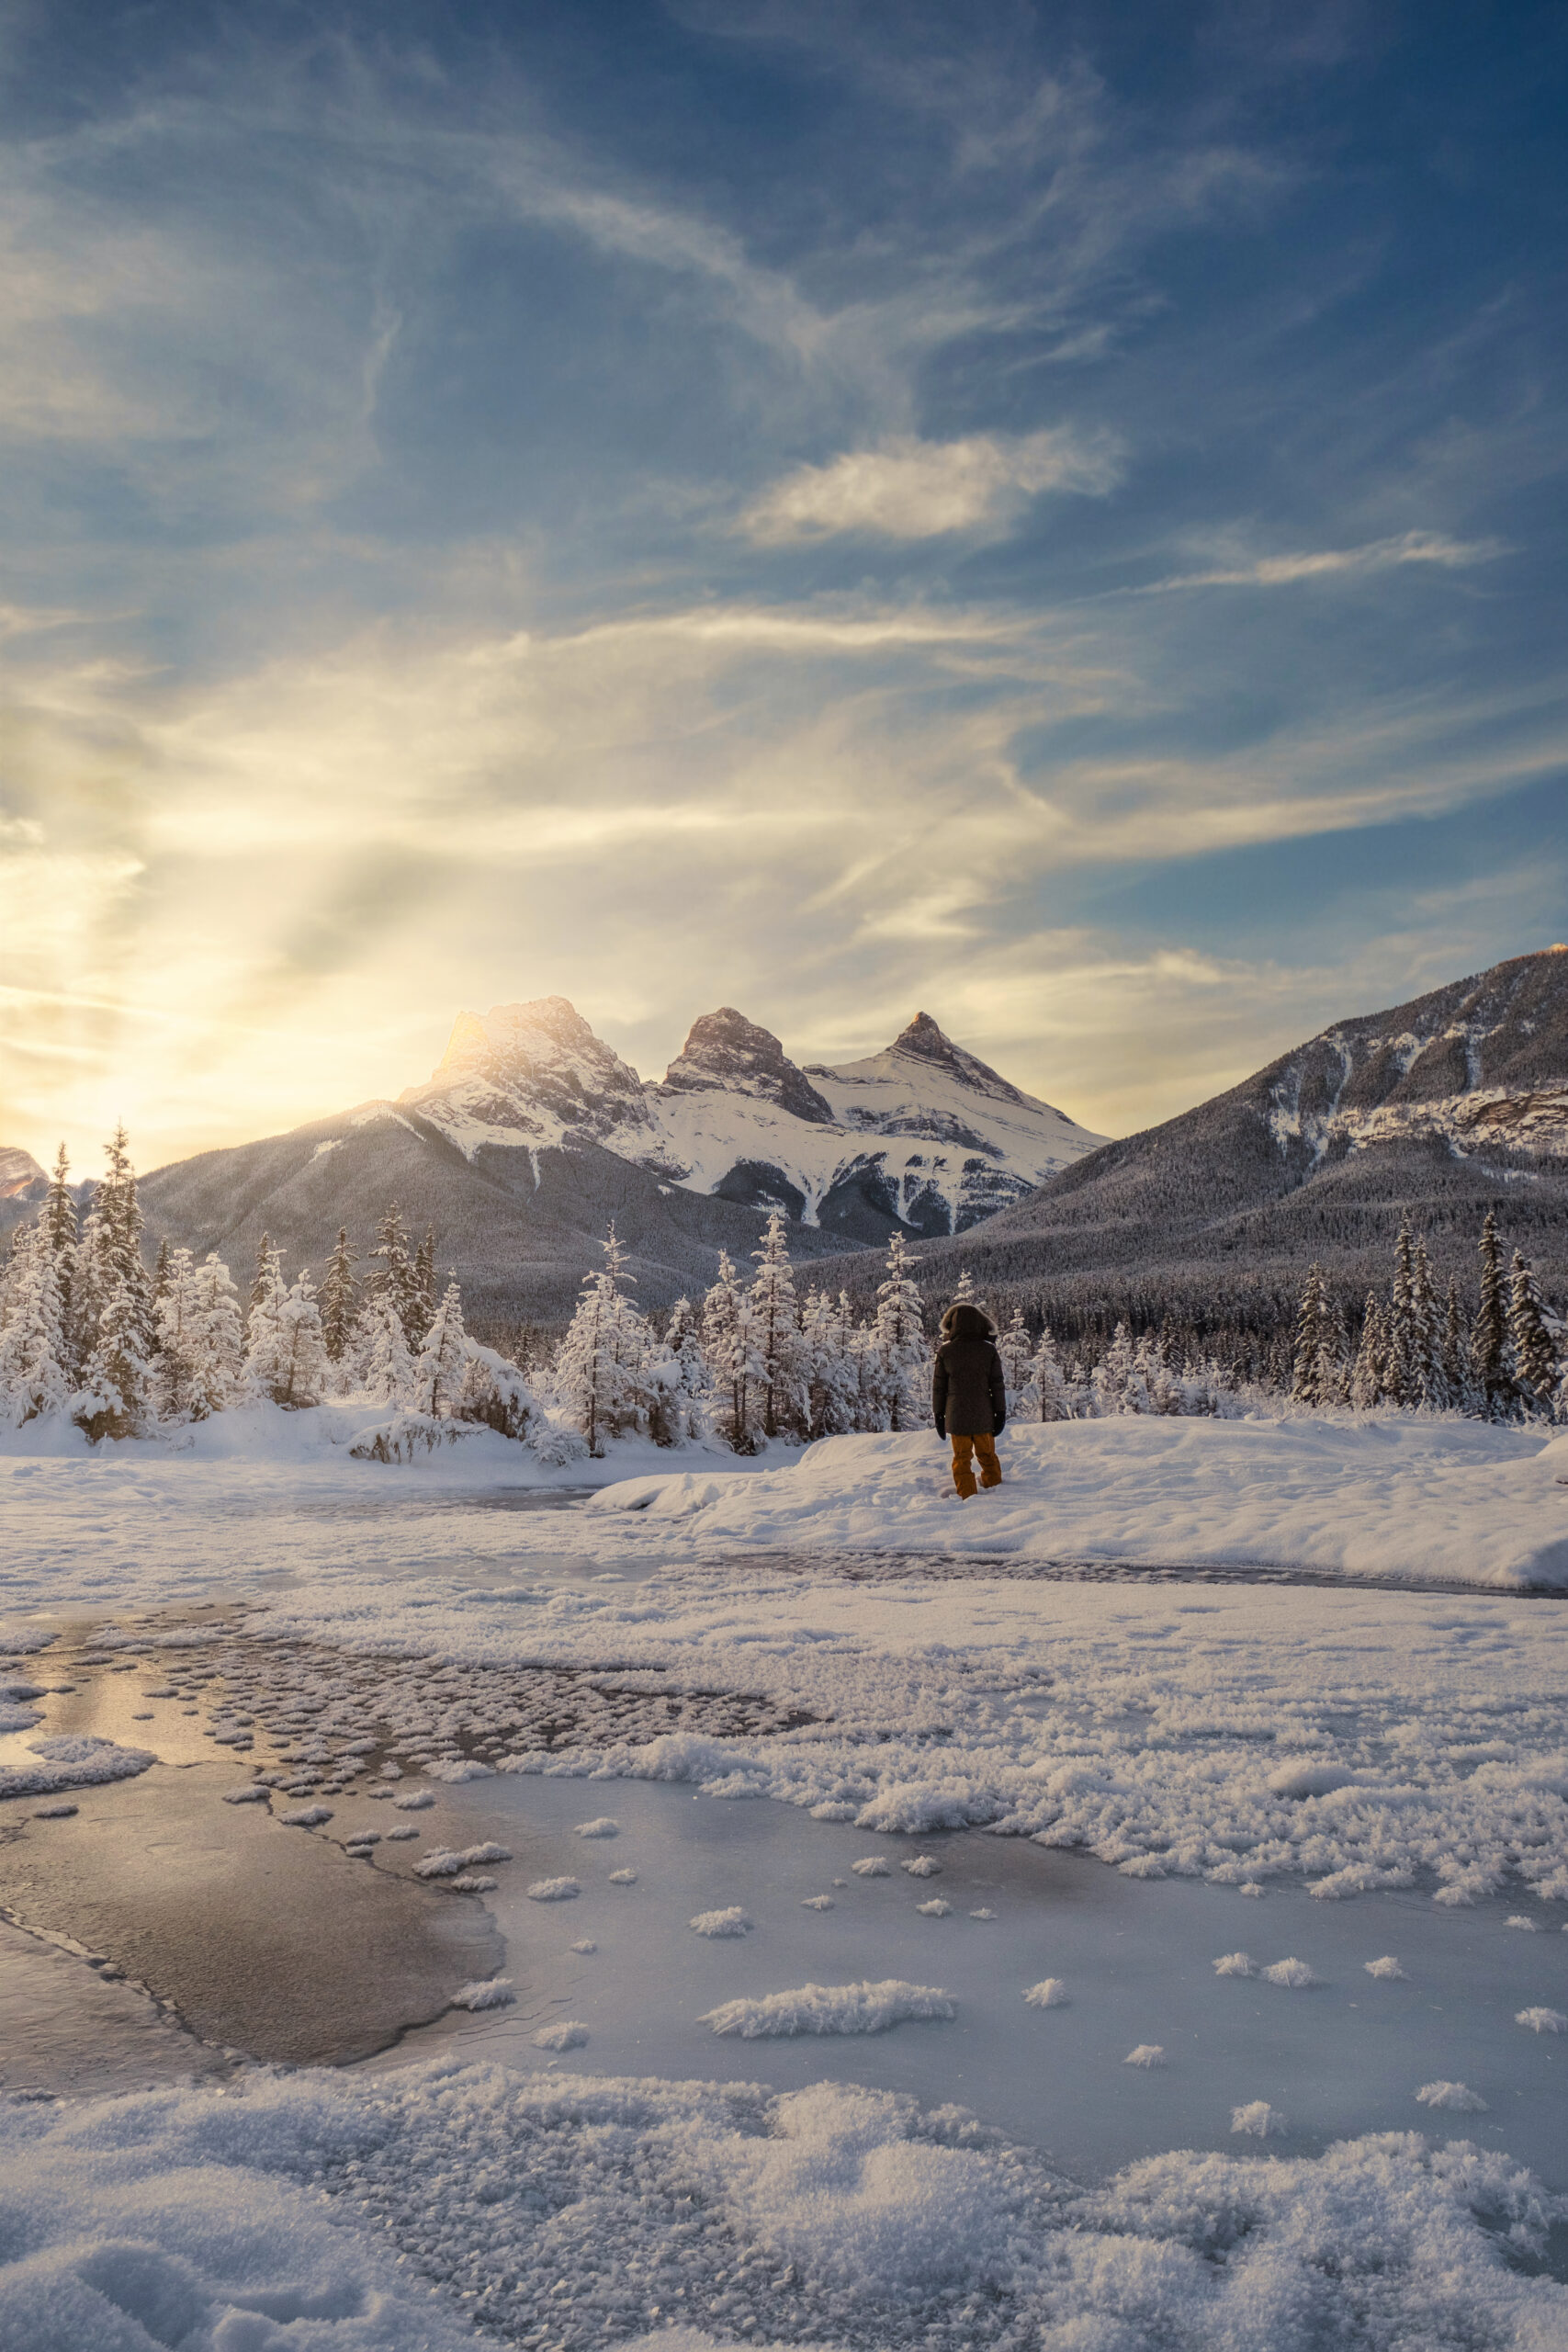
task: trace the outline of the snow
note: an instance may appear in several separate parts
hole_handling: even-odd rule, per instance
[[[815,1553],[868,1549],[1016,1555],[1019,1558],[1288,1566],[1359,1578],[1568,1589],[1568,1546],[1557,1479],[1568,1472],[1568,1437],[1422,1416],[1292,1418],[1283,1413],[1233,1421],[1142,1417],[1009,1427],[1001,1447],[1004,1484],[953,1508],[944,1451],[933,1432],[830,1438],[805,1450],[789,1467],[677,1483],[680,1474],[629,1479],[600,1488],[588,1506],[589,1518],[626,1516],[655,1513],[661,1551],[761,1547]]]
[[[157,1759],[150,1751],[125,1747],[110,1740],[86,1734],[39,1738],[27,1744],[28,1753],[39,1759],[36,1763],[0,1764],[0,1799],[48,1793],[71,1788],[96,1785],[137,1776],[150,1768]]]
[[[833,1897],[824,1893],[802,1899],[799,1908],[817,1912],[831,1911],[835,1906]]]
[[[1406,1981],[1406,1973],[1395,1956],[1385,1955],[1364,1963],[1365,1973],[1375,1979],[1388,1981]]]
[[[706,1911],[694,1916],[688,1923],[692,1930],[706,1939],[738,1938],[751,1932],[755,1924],[741,1906],[733,1905]]]
[[[918,1916],[931,1917],[942,1917],[951,1915],[953,1905],[944,1899],[938,1897],[916,1905]]]
[[[1288,1989],[1303,1989],[1317,1984],[1321,1981],[1306,1962],[1292,1956],[1263,1968],[1260,1973],[1262,1981],[1270,1984]]]
[[[613,1838],[619,1835],[620,1822],[610,1816],[600,1816],[576,1826],[575,1834],[579,1837],[587,1839]]]
[[[564,2020],[536,2030],[532,2038],[536,2047],[550,2052],[558,2052],[585,2045],[590,2038],[587,2027],[578,2020]]]
[[[1230,2129],[1233,2133],[1263,2138],[1281,2133],[1287,2127],[1279,2111],[1264,2099],[1239,2104],[1232,2109]]]
[[[908,2020],[952,2019],[956,2014],[956,2006],[945,1991],[892,1979],[878,1983],[863,1983],[832,1986],[811,1984],[794,1991],[783,1991],[756,1998],[739,1998],[720,2005],[703,2018],[717,2035],[738,2035],[747,2040],[776,2036],[878,2033]]]
[[[890,1875],[891,1866],[885,1858],[878,1856],[857,1859],[851,1865],[852,1872],[858,1877],[885,1877]]]
[[[512,1980],[502,1977],[467,1983],[452,1995],[448,2005],[451,2008],[475,2012],[508,2006],[516,2000]]]
[[[1488,2103],[1462,2082],[1439,2080],[1423,2086],[1415,2092],[1416,2101],[1435,2109],[1470,2113],[1487,2112]]]
[[[1129,2052],[1122,2063],[1126,2065],[1145,2070],[1163,2068],[1167,2063],[1165,2052],[1162,2046],[1157,2044],[1140,2043]]]
[[[243,1787],[224,1792],[223,1802],[231,1804],[245,1804],[267,1802],[268,1792],[265,1787],[256,1784],[248,1784]]]
[[[538,1880],[530,1883],[526,1889],[527,1898],[535,1902],[553,1902],[574,1899],[580,1895],[581,1891],[580,1882],[571,1877],[558,1876]]]
[[[1533,2004],[1517,2013],[1515,2022],[1538,2034],[1548,2033],[1557,2035],[1568,2030],[1568,2015],[1550,2007]]]
[[[1216,1958],[1213,1964],[1215,1974],[1222,1977],[1253,1978],[1259,1973],[1249,1955],[1243,1950]]]
[[[1035,2007],[1045,2008],[1066,2006],[1069,2000],[1065,1983],[1060,1979],[1049,1976],[1025,1990],[1022,1996],[1025,2002]]]

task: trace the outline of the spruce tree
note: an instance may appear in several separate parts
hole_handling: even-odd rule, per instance
[[[323,1343],[333,1365],[341,1365],[352,1344],[360,1308],[360,1287],[354,1272],[357,1257],[350,1242],[346,1227],[340,1227],[336,1243],[326,1268],[319,1296]]]
[[[1323,1392],[1324,1363],[1331,1329],[1326,1286],[1321,1265],[1314,1262],[1309,1269],[1298,1303],[1291,1393],[1292,1400],[1312,1410],[1328,1401]]]
[[[1417,1402],[1430,1408],[1440,1409],[1450,1401],[1443,1363],[1443,1333],[1441,1317],[1435,1293],[1425,1238],[1416,1243],[1412,1286],[1412,1354]]]
[[[155,1348],[151,1283],[141,1252],[142,1220],[125,1129],[121,1124],[105,1148],[107,1170],[96,1187],[91,1208],[78,1244],[72,1292],[73,1340],[78,1360],[85,1368],[97,1355],[103,1334],[103,1317],[113,1305],[116,1321],[115,1348],[125,1351],[124,1370],[129,1380],[132,1363],[145,1368]],[[139,1398],[137,1426],[145,1409],[145,1398]]]
[[[1497,1235],[1495,1212],[1487,1208],[1479,1246],[1480,1302],[1471,1338],[1472,1379],[1481,1417],[1490,1419],[1506,1418],[1508,1405],[1508,1384],[1506,1362],[1508,1318],[1508,1295],[1501,1244]]]
[[[329,1370],[314,1287],[305,1271],[285,1290],[279,1279],[276,1291],[262,1300],[252,1317],[247,1361],[249,1379],[257,1391],[286,1409],[301,1409],[320,1403],[325,1392]]]
[[[1050,1327],[1046,1325],[1043,1329],[1032,1368],[1031,1378],[1038,1418],[1043,1423],[1071,1419],[1072,1410],[1066,1379]]]
[[[376,1400],[405,1409],[410,1404],[413,1382],[413,1364],[401,1319],[389,1288],[373,1291],[365,1306],[360,1327],[364,1346],[364,1386]]]
[[[64,1362],[66,1349],[57,1255],[51,1244],[47,1204],[39,1221],[26,1229],[8,1272],[4,1324],[0,1329],[0,1426],[17,1427],[32,1419],[64,1413],[73,1387]]]
[[[1506,1364],[1512,1388],[1526,1414],[1550,1417],[1553,1409],[1559,1374],[1556,1351],[1546,1322],[1541,1294],[1533,1270],[1516,1248],[1510,1269]]]
[[[432,1225],[419,1245],[412,1262],[412,1302],[409,1329],[410,1347],[421,1346],[435,1317],[437,1306],[437,1285],[435,1269],[435,1234]]]
[[[651,1335],[644,1319],[623,1295],[619,1284],[632,1279],[626,1272],[626,1257],[612,1223],[604,1244],[605,1266],[583,1277],[583,1295],[563,1342],[556,1365],[557,1396],[595,1456],[603,1454],[606,1442],[647,1428],[649,1399],[648,1364]]]
[[[770,1216],[761,1248],[754,1252],[759,1271],[751,1285],[750,1319],[756,1357],[761,1430],[764,1439],[805,1434],[807,1414],[797,1306],[784,1218],[776,1209]]]
[[[58,1149],[42,1216],[49,1247],[54,1261],[60,1308],[61,1363],[69,1380],[80,1369],[80,1359],[73,1343],[76,1333],[76,1317],[73,1300],[76,1280],[78,1225],[75,1204],[69,1188],[69,1159],[63,1140]]]
[[[1387,1401],[1405,1408],[1421,1402],[1419,1369],[1420,1336],[1416,1329],[1414,1252],[1408,1222],[1401,1225],[1395,1246],[1395,1269],[1384,1329],[1383,1391]]]
[[[802,1341],[807,1404],[807,1435],[814,1442],[829,1436],[849,1433],[855,1429],[858,1379],[848,1341],[846,1300],[836,1301],[827,1293],[814,1288],[807,1296],[803,1320]]]
[[[190,1411],[193,1419],[204,1419],[241,1402],[245,1393],[244,1331],[236,1288],[228,1265],[210,1251],[196,1272],[195,1330],[189,1348],[191,1364]]]
[[[704,1298],[701,1342],[710,1378],[709,1409],[716,1433],[739,1454],[755,1453],[761,1419],[756,1405],[761,1367],[752,1323],[751,1304],[727,1253],[721,1250],[717,1278]]]
[[[1147,1399],[1141,1395],[1134,1348],[1124,1321],[1118,1320],[1108,1350],[1094,1372],[1091,1382],[1097,1416],[1107,1418],[1143,1411]]]
[[[428,1327],[423,1279],[410,1250],[400,1211],[394,1201],[384,1213],[372,1253],[373,1268],[367,1286],[372,1297],[389,1299],[401,1324],[409,1348],[417,1350]]]
[[[1349,1401],[1357,1410],[1373,1411],[1384,1399],[1383,1377],[1385,1340],[1383,1313],[1376,1294],[1369,1291],[1365,1303],[1361,1330],[1350,1378]]]
[[[282,1252],[274,1247],[269,1233],[264,1230],[259,1240],[254,1270],[246,1305],[247,1327],[251,1316],[263,1302],[275,1299],[281,1273]]]
[[[164,1244],[160,1250],[161,1288],[157,1292],[158,1350],[152,1370],[151,1396],[158,1420],[175,1424],[197,1417],[194,1408],[197,1393],[200,1320],[197,1274],[191,1250],[182,1247],[171,1252]]]
[[[917,1429],[929,1420],[928,1357],[923,1327],[923,1303],[901,1228],[895,1227],[890,1238],[885,1281],[878,1286],[874,1334],[877,1379],[886,1427],[894,1433]]]
[[[462,1396],[467,1362],[467,1344],[458,1284],[450,1278],[425,1337],[415,1372],[414,1396],[417,1409],[428,1415],[449,1419],[457,1411]]]
[[[1444,1384],[1450,1406],[1469,1411],[1473,1404],[1467,1339],[1457,1278],[1450,1277],[1448,1288],[1441,1352]]]
[[[698,1317],[688,1298],[682,1295],[673,1305],[664,1336],[664,1344],[676,1367],[681,1393],[683,1399],[687,1436],[698,1434],[701,1419],[701,1399],[708,1383],[708,1372],[702,1347]]]
[[[1011,1317],[998,1335],[997,1344],[1002,1365],[1010,1418],[1023,1418],[1032,1407],[1033,1400],[1029,1392],[1034,1351],[1021,1307],[1015,1307]]]

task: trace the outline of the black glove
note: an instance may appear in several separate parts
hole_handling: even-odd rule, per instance
[[[1006,1428],[1006,1417],[1004,1412],[996,1421],[993,1435],[999,1436]]]

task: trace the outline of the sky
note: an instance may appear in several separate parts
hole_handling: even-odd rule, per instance
[[[1568,668],[1564,667],[1568,10],[1398,0],[472,0],[209,6],[170,0],[0,0],[0,1141],[96,1169],[100,1137],[123,1116],[140,1166],[281,1130],[424,1080],[459,1010],[561,993],[644,1074],[659,1075],[700,1012],[734,1004],[807,1062],[881,1047],[916,1011],[1098,1133],[1130,1133],[1212,1095],[1321,1027],[1568,935]]]

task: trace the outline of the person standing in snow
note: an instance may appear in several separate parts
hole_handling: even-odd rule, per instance
[[[943,1317],[933,1369],[932,1410],[938,1435],[952,1438],[953,1482],[960,1498],[969,1498],[977,1491],[972,1456],[979,1454],[981,1485],[991,1488],[1001,1483],[1001,1469],[994,1441],[1007,1423],[1007,1401],[1004,1369],[995,1340],[995,1329],[985,1311],[971,1302],[960,1301],[949,1306]]]

